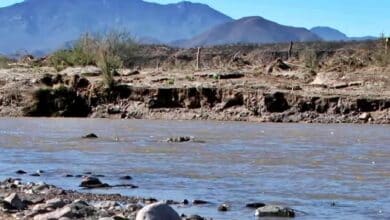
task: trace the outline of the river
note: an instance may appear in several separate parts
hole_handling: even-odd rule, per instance
[[[14,172],[19,169],[31,172],[40,169],[46,172],[40,177],[21,176],[24,181],[42,181],[68,189],[78,189],[80,178],[64,178],[64,174],[80,174],[87,172],[103,175],[102,181],[112,184],[121,183],[118,176],[129,175],[133,177],[132,183],[140,187],[136,189],[118,188],[91,191],[97,193],[120,193],[125,195],[153,197],[160,199],[188,200],[199,199],[210,201],[209,205],[188,208],[174,207],[179,213],[196,214],[215,219],[255,219],[254,210],[245,209],[245,204],[251,202],[262,202],[287,206],[298,210],[296,219],[390,219],[390,126],[380,125],[360,125],[338,124],[331,125],[309,124],[268,124],[229,122],[185,121],[110,120],[106,119],[60,119],[0,118],[0,179],[17,176]],[[170,136],[195,136],[201,142],[169,143],[162,141]],[[231,211],[223,213],[217,211],[217,206],[223,202],[231,205]],[[79,137],[92,132],[98,135],[99,139],[87,140]]]

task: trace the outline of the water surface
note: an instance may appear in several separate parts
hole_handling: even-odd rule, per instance
[[[24,181],[42,181],[69,189],[76,189],[81,179],[73,178],[64,178],[63,174],[80,174],[87,172],[104,175],[103,181],[111,184],[120,183],[119,176],[130,175],[134,178],[131,183],[138,185],[138,189],[119,188],[115,189],[93,191],[99,193],[119,193],[127,195],[154,197],[161,199],[189,200],[198,199],[211,201],[211,205],[186,208],[175,207],[179,213],[198,214],[215,219],[255,219],[254,212],[243,207],[250,202],[261,202],[289,206],[299,211],[296,219],[390,219],[390,126],[354,125],[269,124],[225,122],[120,120],[88,119],[58,119],[0,118],[0,178],[16,177],[15,171],[21,169],[31,172],[40,169],[46,171],[42,177],[23,176]],[[181,135],[193,136],[205,143],[168,143],[161,141],[168,137]],[[218,213],[217,206],[222,203],[229,203],[232,207],[232,211],[225,213]],[[82,140],[81,136],[91,132],[95,133],[101,138],[94,140]]]

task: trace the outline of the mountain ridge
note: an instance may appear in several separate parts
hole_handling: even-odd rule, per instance
[[[188,47],[218,45],[222,44],[241,43],[281,43],[293,41],[318,41],[322,39],[305,28],[282,25],[259,16],[250,16],[222,24],[210,29],[207,31],[193,38],[183,42],[181,42],[180,46]]]
[[[189,38],[216,25],[233,20],[230,17],[213,9],[207,5],[198,3],[192,3],[187,1],[165,5],[137,0],[58,0],[54,1],[50,0],[27,0],[27,1],[3,8],[0,8],[0,34],[4,37],[0,44],[0,52],[11,52],[11,50],[25,49],[29,51],[41,49],[45,50],[60,48],[64,42],[77,39],[80,35],[86,32],[92,32],[90,33],[109,31],[111,29],[125,29],[137,37],[142,38],[155,38],[164,43],[180,39]],[[19,45],[16,49],[14,45]]]
[[[139,0],[27,0],[7,7],[0,8],[0,34],[2,38],[0,42],[0,53],[9,54],[17,52],[39,54],[44,54],[63,47],[76,40],[84,33],[99,33],[111,31],[127,31],[141,43],[160,44],[166,44],[174,46],[187,47],[202,45],[210,46],[214,45],[236,43],[274,43],[294,41],[350,41],[371,40],[375,37],[352,38],[333,28],[327,27],[315,27],[310,30],[305,28],[288,26],[271,21],[259,16],[251,16],[235,20],[205,4],[182,1],[177,3],[161,4]]]

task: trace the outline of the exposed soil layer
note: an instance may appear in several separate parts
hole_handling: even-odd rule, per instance
[[[332,48],[315,50],[317,67],[309,66],[311,58],[302,58],[304,45],[298,45],[298,49],[290,58],[286,58],[286,52],[282,49],[284,45],[278,45],[274,48],[261,46],[240,46],[206,48],[202,57],[200,70],[194,68],[196,49],[182,50],[157,46],[144,49],[145,55],[134,68],[120,70],[115,78],[117,85],[109,89],[105,88],[98,69],[94,67],[71,67],[59,72],[50,67],[33,67],[16,63],[12,68],[0,69],[0,116],[88,117],[151,119],[220,120],[267,122],[350,123],[371,123],[386,124],[390,123],[390,67],[374,64],[369,56],[374,56],[374,50],[367,49],[372,43],[353,43],[344,45],[334,44]]]

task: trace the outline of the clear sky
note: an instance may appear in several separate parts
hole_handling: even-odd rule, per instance
[[[198,2],[205,3],[218,10],[234,18],[257,15],[282,24],[310,28],[314,26],[330,26],[340,30],[350,36],[361,36],[368,35],[379,36],[381,32],[390,35],[390,0],[193,0],[193,2]],[[0,7],[23,1],[21,0],[0,0]],[[175,3],[179,0],[147,0],[151,2],[166,3]]]

